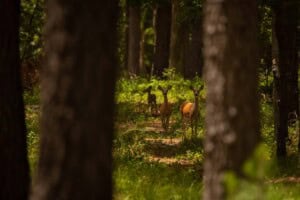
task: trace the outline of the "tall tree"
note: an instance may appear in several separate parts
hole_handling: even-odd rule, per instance
[[[274,117],[274,124],[276,143],[277,147],[276,148],[276,155],[279,157],[285,157],[286,155],[286,138],[288,135],[288,121],[287,116],[288,118],[287,110],[285,106],[287,102],[286,97],[286,84],[285,82],[281,82],[280,78],[279,61],[279,55],[278,42],[275,29],[275,24],[276,16],[273,12],[272,33],[272,68],[274,80],[273,83],[273,95]]]
[[[140,52],[141,48],[140,44],[141,38],[141,11],[140,6],[138,2],[134,2],[128,1],[128,22],[129,26],[128,27],[129,31],[128,38],[128,70],[130,74],[135,74],[135,75],[139,74],[140,68]]]
[[[279,54],[279,68],[281,76],[284,80],[280,81],[282,82],[286,81],[287,99],[287,111],[288,113],[296,111],[298,115],[298,112],[298,78],[297,52],[297,16],[299,8],[298,2],[293,0],[288,0],[284,1],[278,1],[278,4],[274,6],[274,11],[276,16],[275,25],[275,29],[278,42]]]
[[[153,46],[154,48],[153,39],[153,34],[151,30],[152,30],[153,24],[153,10],[152,5],[146,4],[142,6],[142,21],[141,26],[142,26],[141,30],[142,30],[140,46],[141,46],[140,51],[140,73],[147,75],[150,79],[153,60]]]
[[[207,0],[204,10],[204,49],[205,67],[204,72],[207,89],[206,120],[206,125],[207,131],[205,141],[204,187],[203,200],[214,200],[225,199],[226,193],[224,183],[224,174],[228,169],[240,174],[242,165],[252,152],[259,139],[258,101],[257,86],[258,77],[257,72],[258,65],[257,46],[257,5],[256,1],[250,0],[246,0],[242,2],[238,0],[227,0],[223,1]]]
[[[170,0],[161,0],[156,4],[155,17],[155,45],[154,62],[153,66],[154,70],[154,75],[159,76],[157,77],[162,77],[162,72],[163,72],[165,68],[169,67],[169,60],[170,40],[171,18],[171,5]]]
[[[291,113],[299,113],[298,92],[298,75],[297,52],[297,25],[298,3],[292,0],[290,1],[279,1],[273,5],[273,60],[274,84],[275,120],[275,127],[277,146],[277,156],[282,157],[286,156],[286,140],[288,136],[288,119],[292,116]]]
[[[170,54],[170,58],[169,62],[171,67],[174,67],[177,71],[178,72],[182,74],[184,73],[184,67],[186,62],[185,58],[186,54],[186,50],[188,43],[189,34],[188,29],[188,24],[184,21],[183,17],[184,13],[184,10],[180,0],[173,0],[172,3],[172,18],[171,25]]]
[[[46,26],[46,65],[43,71],[42,88],[41,145],[38,171],[31,199],[36,200],[71,199],[112,199],[112,150],[114,99],[115,75],[117,64],[116,54],[117,50],[116,43],[117,17],[118,9],[116,0],[95,1],[91,0],[86,1],[58,0],[47,1],[48,20]]]
[[[201,0],[184,0],[185,12],[185,13],[189,27],[188,46],[186,49],[186,53],[185,58],[186,61],[184,71],[184,77],[187,78],[192,78],[196,76],[194,75],[202,75],[203,61],[202,51],[203,45],[202,23],[203,13],[202,9],[203,5],[203,1]]]
[[[1,26],[0,35],[0,144],[1,148],[0,153],[0,158],[1,162],[0,169],[0,199],[18,199],[23,200],[27,199],[29,184],[29,168],[27,159],[26,138],[26,133],[24,109],[20,73],[19,33],[20,4],[20,0],[3,0],[0,4],[0,22]]]

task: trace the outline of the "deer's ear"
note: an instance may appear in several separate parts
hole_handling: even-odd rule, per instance
[[[159,84],[158,88],[159,90],[163,90],[161,86]]]
[[[199,89],[199,91],[203,90],[204,86],[205,85],[201,85]]]
[[[170,84],[168,87],[168,89],[169,91],[172,87]]]
[[[152,86],[150,86],[146,89],[151,90],[152,88]]]

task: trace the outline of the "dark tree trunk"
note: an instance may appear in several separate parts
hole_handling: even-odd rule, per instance
[[[187,78],[192,78],[196,76],[197,75],[201,76],[202,74],[202,67],[203,63],[202,54],[202,49],[203,45],[202,40],[202,22],[200,18],[198,18],[192,26],[191,31],[191,41],[190,39],[189,44],[186,61],[185,76]]]
[[[170,66],[175,68],[178,73],[184,74],[184,68],[186,61],[185,56],[187,55],[185,54],[186,50],[188,41],[188,28],[187,23],[186,23],[181,19],[183,14],[183,10],[180,6],[180,0],[173,0],[172,5],[172,20],[171,29],[170,50],[170,61],[169,59]]]
[[[141,13],[140,6],[136,5],[129,5],[129,15],[128,17],[129,27],[128,43],[129,41],[128,50],[128,70],[129,74],[131,74],[138,75],[140,71],[140,52],[141,46],[140,48],[141,34]]]
[[[116,0],[92,1],[79,2],[75,3],[71,0],[53,0],[47,2],[48,18],[46,26],[46,65],[43,71],[42,89],[41,144],[39,165],[31,199],[36,200],[70,199],[74,200],[91,199],[112,199],[112,150],[115,74],[117,66],[116,52],[117,26],[117,17],[118,9]]]
[[[296,112],[298,115],[298,76],[297,53],[297,18],[298,6],[296,1],[279,1],[279,4],[275,6],[274,10],[276,15],[275,26],[276,34],[278,42],[279,54],[279,66],[280,76],[283,80],[279,81],[286,85],[284,89],[286,93],[286,104],[285,106],[289,115],[290,112]]]
[[[15,200],[13,199],[23,200],[27,199],[29,184],[29,168],[27,158],[26,137],[26,133],[24,109],[24,105],[22,96],[22,92],[20,70],[19,45],[19,28],[20,6],[20,0],[3,0],[0,4],[0,22],[1,26],[0,35],[0,148],[1,146],[0,157],[1,162],[0,167],[0,199],[7,200]]]
[[[274,14],[273,13],[272,38],[272,68],[274,80],[273,83],[273,94],[274,116],[274,123],[276,143],[277,145],[276,151],[277,157],[285,157],[286,155],[286,137],[288,134],[287,111],[286,107],[283,106],[286,104],[286,83],[285,83],[280,75],[279,62],[279,53],[277,36],[275,28],[276,15]]]
[[[163,72],[165,68],[169,67],[169,60],[170,40],[171,18],[171,3],[168,1],[170,0],[166,0],[156,5],[155,27],[155,34],[156,32],[155,43],[154,64],[153,69],[154,67],[154,75],[159,76],[157,77],[162,77],[162,72]]]
[[[204,47],[205,67],[204,72],[207,89],[206,118],[206,125],[207,131],[205,141],[204,187],[203,200],[214,200],[225,199],[226,195],[224,180],[224,175],[227,170],[231,170],[239,174],[241,173],[241,168],[244,162],[253,151],[260,137],[259,130],[259,116],[257,86],[258,77],[257,70],[258,66],[257,27],[257,6],[256,1],[250,0],[246,0],[242,3],[237,0],[228,0],[217,2],[214,0],[207,0],[204,10]]]
[[[273,62],[275,71],[274,84],[275,82],[274,89],[277,94],[275,97],[274,101],[278,111],[277,116],[279,122],[275,125],[276,129],[277,149],[277,157],[286,157],[286,140],[288,137],[288,119],[294,116],[298,116],[298,105],[298,76],[297,53],[297,47],[296,43],[297,39],[297,13],[298,7],[296,1],[281,1],[273,7],[274,13],[273,19],[274,21],[274,42],[277,42],[277,52],[273,53]],[[272,48],[276,50],[276,46]],[[297,115],[291,114],[296,113]]]
[[[124,52],[124,58],[121,68],[128,71],[128,57],[129,41],[129,10],[128,0],[125,0],[125,8],[123,8],[125,13],[124,22],[124,39],[123,38],[124,42],[123,50]]]

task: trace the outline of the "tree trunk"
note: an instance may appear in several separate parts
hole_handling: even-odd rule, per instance
[[[169,59],[170,66],[175,68],[178,73],[184,74],[184,68],[186,60],[185,58],[186,54],[185,54],[187,46],[188,38],[188,28],[187,23],[184,23],[182,19],[183,11],[181,7],[180,6],[180,0],[173,0],[172,5],[172,20],[171,29],[170,50],[170,61]]]
[[[241,168],[244,162],[253,151],[260,137],[259,130],[259,116],[257,86],[258,77],[257,70],[258,66],[257,27],[257,6],[256,1],[246,0],[242,3],[237,0],[228,0],[217,2],[213,0],[207,0],[204,10],[204,45],[205,67],[204,72],[207,89],[206,118],[206,125],[207,131],[205,141],[204,187],[203,200],[214,200],[225,199],[226,195],[224,180],[224,174],[228,169],[240,174]]]
[[[26,200],[28,195],[29,181],[29,168],[27,158],[26,133],[24,107],[22,92],[20,70],[19,36],[20,0],[5,0],[0,2],[0,22],[1,26],[0,37],[0,148],[1,146],[0,155],[1,164],[0,167],[0,199],[4,199],[11,200],[15,199]]]
[[[155,36],[155,43],[154,64],[154,75],[159,76],[157,77],[162,77],[162,72],[163,72],[165,68],[169,67],[169,60],[170,40],[171,18],[171,5],[169,1],[170,0],[165,0],[165,1],[161,3],[156,5],[155,27],[156,38]]]
[[[277,36],[275,28],[275,22],[277,18],[274,12],[273,14],[272,31],[272,68],[274,80],[273,83],[273,94],[274,116],[274,125],[276,142],[277,146],[276,151],[277,157],[285,157],[286,155],[286,136],[288,136],[287,110],[283,105],[287,104],[286,103],[286,83],[282,82],[283,80],[281,76],[280,77],[279,60],[279,50]]]
[[[297,11],[298,7],[296,1],[294,2],[282,1],[274,6],[274,14],[273,18],[274,22],[274,41],[277,42],[278,47],[277,52],[274,53],[273,63],[275,63],[274,69],[278,71],[275,74],[274,81],[275,85],[274,90],[278,93],[277,98],[273,101],[277,103],[275,110],[280,112],[277,114],[278,124],[275,124],[276,129],[277,153],[278,158],[286,156],[286,140],[288,137],[288,119],[294,116],[293,112],[299,115],[298,102],[298,76],[297,53]],[[276,47],[272,48],[276,50]]]
[[[138,75],[140,71],[140,51],[141,31],[140,23],[141,19],[141,13],[140,6],[136,5],[129,5],[129,14],[128,18],[129,24],[129,34],[128,43],[129,41],[128,50],[128,68],[129,74],[131,74]]]
[[[279,53],[279,66],[280,76],[282,80],[281,82],[286,85],[284,89],[286,94],[286,104],[285,106],[288,114],[294,112],[299,113],[298,105],[298,76],[297,53],[297,17],[298,7],[296,1],[280,1],[279,4],[275,8],[275,13],[276,17],[275,24],[275,28],[278,41]]]
[[[151,42],[149,43],[150,38],[154,35],[150,35],[148,31],[153,25],[153,9],[149,7],[145,7],[142,11],[142,26],[141,30],[142,32],[141,36],[140,49],[140,73],[145,75],[149,78],[151,75],[151,71],[153,56],[153,45]]]
[[[74,200],[91,199],[112,199],[112,149],[113,127],[115,75],[117,64],[116,54],[117,50],[117,16],[118,10],[117,1],[113,0],[76,2],[69,0],[53,0],[47,2],[48,20],[46,26],[46,65],[43,71],[42,88],[41,145],[38,171],[31,199],[36,200],[70,199]]]
[[[196,75],[201,76],[202,74],[202,68],[203,64],[202,55],[202,49],[203,45],[202,40],[202,22],[200,18],[196,20],[196,21],[192,26],[191,35],[191,39],[189,42],[188,52],[187,57],[187,61],[185,71],[185,77],[188,78],[192,78],[196,76]]]

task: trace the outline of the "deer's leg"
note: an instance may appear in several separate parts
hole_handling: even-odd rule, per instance
[[[169,121],[170,117],[167,117],[166,120],[166,133],[168,131],[169,125]]]
[[[181,121],[182,119],[182,124],[183,138],[182,139],[184,140],[186,136],[185,135],[185,130],[186,132],[185,128],[186,130],[185,124],[185,120],[183,115],[180,116],[182,116]]]
[[[191,135],[192,134],[191,136],[193,137],[194,133],[194,125],[193,118],[191,118],[190,124],[192,131]]]

